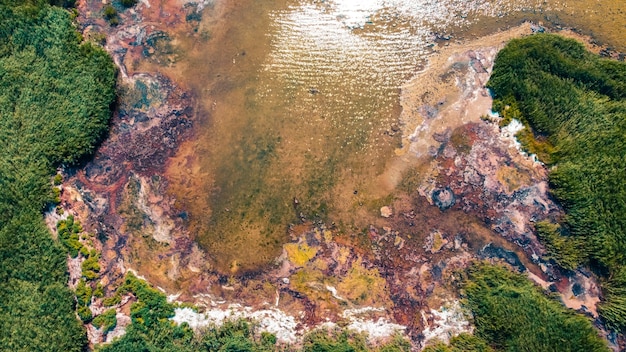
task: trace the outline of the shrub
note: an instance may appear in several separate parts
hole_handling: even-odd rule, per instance
[[[116,309],[108,309],[108,310],[94,318],[92,322],[93,325],[102,330],[104,334],[105,334],[114,329],[117,323],[116,314]]]
[[[115,295],[111,297],[107,297],[103,299],[103,305],[106,307],[110,307],[115,305],[121,303],[121,297],[119,294],[115,294]]]
[[[77,302],[79,306],[87,306],[91,304],[92,292],[92,288],[84,281],[86,280],[81,279],[77,285],[75,293],[76,295]]]
[[[422,352],[493,352],[494,350],[489,346],[488,346],[486,341],[476,336],[463,333],[459,335],[454,337],[453,337],[448,345],[441,342],[431,346],[426,347]]]
[[[591,263],[593,269],[604,277],[605,302],[601,311],[608,323],[614,328],[626,330],[626,314],[620,313],[619,304],[626,301],[626,292],[617,289],[613,283],[626,265],[626,182],[626,142],[626,63],[605,59],[586,51],[581,43],[553,35],[542,34],[512,41],[498,54],[488,86],[494,94],[494,107],[505,117],[513,113],[527,125],[528,129],[518,136],[525,147],[553,165],[550,175],[551,192],[564,208],[566,215],[560,226],[537,224],[538,235],[545,243],[551,257],[569,270],[582,263]]]
[[[98,282],[94,291],[93,292],[93,296],[97,298],[101,298],[104,297],[104,290],[103,285],[99,282]]]
[[[117,17],[118,14],[116,9],[111,5],[106,5],[103,9],[103,15],[107,20],[111,20],[113,18]]]
[[[472,312],[476,329],[476,335],[495,348],[510,351],[606,351],[610,351],[588,319],[563,306],[560,302],[546,296],[524,275],[510,271],[502,267],[484,264],[476,264],[468,270],[468,275],[463,286],[467,298],[466,305]]]
[[[91,321],[93,317],[92,313],[89,307],[85,306],[78,306],[77,309],[77,313],[81,320],[85,323],[87,323]]]

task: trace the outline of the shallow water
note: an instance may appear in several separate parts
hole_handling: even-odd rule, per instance
[[[197,136],[191,145],[180,150],[189,160],[189,174],[175,179],[170,187],[183,207],[190,212],[190,224],[198,242],[209,252],[220,272],[232,272],[256,270],[272,262],[288,239],[289,225],[305,220],[331,222],[346,230],[363,228],[377,216],[378,209],[393,197],[393,189],[379,182],[378,175],[382,174],[401,142],[398,123],[400,86],[423,67],[435,44],[435,33],[465,37],[487,33],[518,22],[521,18],[548,19],[584,26],[581,18],[570,13],[590,8],[590,19],[603,15],[597,11],[614,12],[618,19],[610,24],[602,40],[620,42],[616,29],[624,16],[617,1],[608,2],[611,6],[601,6],[599,1],[541,2],[541,8],[534,1],[460,0],[428,1],[337,0],[333,1],[244,1],[216,2],[212,11],[206,11],[199,31],[207,34],[191,44],[182,75],[200,98],[202,121],[196,128]],[[591,19],[587,28],[595,28]]]

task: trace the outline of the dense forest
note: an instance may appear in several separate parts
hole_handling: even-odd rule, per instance
[[[626,325],[626,63],[602,58],[587,51],[581,43],[554,35],[544,34],[511,41],[497,56],[493,73],[488,85],[495,95],[494,106],[504,117],[504,123],[513,116],[519,119],[528,127],[517,136],[529,151],[537,154],[550,168],[549,180],[552,194],[562,205],[567,215],[557,223],[544,222],[537,224],[538,236],[543,240],[551,258],[567,269],[574,270],[580,265],[587,265],[601,276],[604,298],[599,310],[609,328],[625,331]]]
[[[106,133],[111,112],[110,108],[115,98],[115,68],[109,56],[103,50],[83,41],[74,26],[69,11],[38,1],[0,1],[0,139],[3,144],[0,150],[0,351],[82,351],[86,344],[85,331],[76,316],[74,295],[67,287],[66,251],[51,236],[43,221],[42,212],[46,206],[56,201],[52,190],[52,177],[58,165],[75,163],[82,157],[92,152],[96,144]]]

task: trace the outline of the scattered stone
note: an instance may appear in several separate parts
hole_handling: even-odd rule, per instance
[[[545,28],[544,27],[540,25],[532,24],[531,27],[532,32],[535,33],[543,33],[545,32]]]
[[[426,240],[424,247],[425,250],[430,252],[434,254],[438,252],[447,245],[449,244],[449,240],[445,238],[443,234],[439,230],[435,230],[430,233]]]
[[[577,282],[578,283],[574,283],[572,287],[572,294],[577,297],[585,293],[584,287],[581,284]]]
[[[456,235],[454,241],[454,249],[457,250],[461,249],[463,244],[463,239],[461,235]]]
[[[382,217],[387,218],[391,217],[393,213],[391,207],[387,206],[384,206],[380,208],[380,213]]]
[[[444,187],[446,188],[435,189],[432,194],[432,199],[434,203],[439,209],[443,211],[449,209],[455,204],[456,200],[455,195],[449,187]]]

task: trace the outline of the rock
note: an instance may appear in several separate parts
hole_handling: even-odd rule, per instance
[[[484,258],[497,258],[501,259],[505,261],[510,265],[516,268],[520,272],[526,271],[526,268],[521,261],[516,253],[494,245],[493,243],[489,243],[489,244],[479,251],[479,255]]]
[[[438,252],[449,244],[449,240],[445,238],[443,233],[438,230],[433,230],[426,239],[425,244],[423,248],[427,251],[434,254]]]
[[[574,285],[572,287],[572,294],[575,296],[579,296],[585,292],[584,287],[579,283],[574,283]]]
[[[533,33],[543,33],[545,32],[545,28],[543,26],[534,24],[530,26]]]
[[[382,217],[387,218],[391,217],[393,213],[391,208],[388,206],[384,206],[380,208],[380,213]]]
[[[449,209],[455,204],[456,200],[455,195],[449,187],[446,187],[442,189],[435,189],[432,194],[432,199],[434,203],[439,209],[443,211]]]

